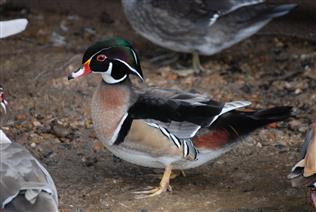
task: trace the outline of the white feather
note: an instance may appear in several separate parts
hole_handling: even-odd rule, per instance
[[[113,135],[110,141],[109,142],[110,145],[114,145],[113,144],[116,140],[120,131],[121,128],[125,120],[128,115],[128,113],[126,113],[122,118],[119,123],[113,134]]]
[[[209,125],[210,126],[216,119],[217,121],[217,118],[223,114],[233,110],[247,106],[248,106],[252,103],[248,101],[235,101],[226,103],[225,104],[222,110],[218,115],[214,117],[212,121]]]
[[[16,19],[14,20],[4,21],[0,21],[0,38],[4,38],[21,32],[24,31],[28,23],[27,19]]]
[[[12,143],[11,142],[10,140],[2,130],[0,130],[0,144],[8,143]]]

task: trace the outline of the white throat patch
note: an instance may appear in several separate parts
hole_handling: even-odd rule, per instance
[[[127,78],[127,74],[125,75],[120,79],[115,79],[111,76],[113,67],[113,63],[111,62],[110,61],[108,68],[106,72],[102,72],[102,74],[101,74],[104,81],[109,84],[115,84],[120,82],[126,79]]]

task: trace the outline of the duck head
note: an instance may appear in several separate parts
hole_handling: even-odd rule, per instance
[[[125,40],[121,38],[117,37],[111,38],[96,42],[85,51],[82,61],[82,66],[77,70],[73,72],[68,76],[68,80],[80,77],[86,75],[90,73],[97,73],[101,74],[103,81],[109,84],[116,84],[122,82],[128,78],[130,73],[138,77],[143,81],[143,76],[138,56],[136,52],[130,44]]]
[[[0,103],[4,111],[5,112],[6,112],[6,108],[8,104],[8,103],[5,99],[4,94],[4,90],[2,86],[0,84]]]

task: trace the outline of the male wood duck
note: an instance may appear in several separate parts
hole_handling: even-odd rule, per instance
[[[120,38],[111,38],[97,42],[88,48],[84,54],[81,68],[69,75],[68,79],[78,78],[92,72],[100,74],[102,79],[92,98],[92,117],[97,136],[112,153],[122,159],[141,166],[165,169],[161,182],[159,187],[148,191],[143,191],[138,193],[154,196],[171,189],[169,185],[169,180],[172,169],[178,169],[182,170],[197,167],[229,151],[240,137],[260,127],[272,122],[284,120],[290,116],[291,107],[279,107],[254,111],[239,111],[238,109],[250,105],[249,101],[237,101],[225,103],[216,102],[203,95],[170,89],[152,88],[148,87],[143,89],[134,87],[129,77],[131,73],[143,81],[143,76],[138,55],[131,45],[126,41]]]
[[[219,1],[209,0],[176,0],[172,1],[166,0],[159,1],[153,0],[122,0],[124,11],[129,22],[134,30],[155,44],[174,51],[188,53],[193,53],[193,69],[197,72],[203,70],[199,60],[199,55],[212,55],[221,51],[249,37],[254,34],[274,18],[285,15],[297,5],[291,4],[276,5],[264,3],[264,0],[223,0]]]
[[[41,165],[39,161],[35,158],[22,146],[16,143],[12,143],[10,140],[2,130],[0,130],[0,153],[1,157],[0,164],[0,210],[7,212],[16,212],[20,211],[27,212],[58,212],[58,198],[56,188],[51,176],[45,168]],[[1,86],[0,91],[0,97],[1,105],[6,112],[7,101],[4,99],[3,90]]]
[[[290,174],[288,176],[289,180],[290,179],[293,186],[296,187],[300,185],[306,185],[310,187],[310,195],[311,201],[314,207],[316,208],[316,132],[316,124],[314,124],[309,130],[306,135],[304,142],[301,149],[301,160],[297,163],[295,165],[292,169]]]

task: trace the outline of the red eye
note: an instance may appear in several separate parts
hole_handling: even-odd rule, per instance
[[[96,60],[100,62],[106,61],[104,60],[107,58],[106,55],[102,54],[98,55],[97,54]]]

